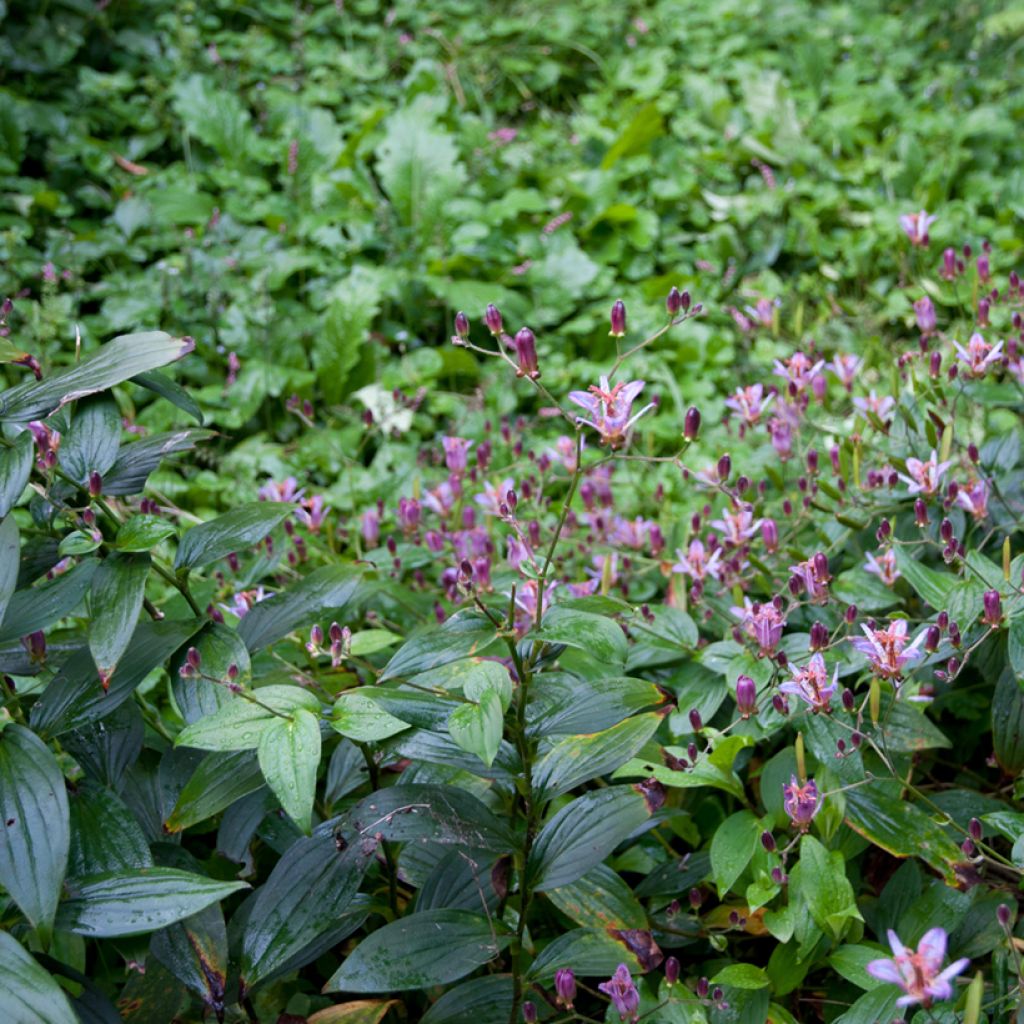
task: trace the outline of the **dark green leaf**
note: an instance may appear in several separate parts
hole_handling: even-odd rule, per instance
[[[508,1021],[513,1005],[513,991],[511,975],[487,975],[469,980],[446,991],[427,1011],[421,1019],[420,1024],[479,1024],[491,1017],[497,1021]]]
[[[20,433],[11,446],[0,449],[0,516],[7,516],[24,491],[29,479],[33,463],[33,454],[34,444],[31,432],[27,429]]]
[[[81,485],[87,485],[92,472],[106,474],[116,460],[122,431],[121,416],[116,404],[108,396],[84,399],[75,409],[70,430],[62,439],[58,452],[60,464],[69,477]]]
[[[62,774],[54,754],[32,731],[20,725],[10,725],[0,733],[0,878],[4,887],[29,921],[44,934],[48,934],[54,918],[68,862],[70,835],[69,807]]]
[[[958,579],[951,574],[939,572],[928,567],[915,560],[905,547],[897,546],[895,550],[899,571],[915,591],[937,611],[946,608],[950,592]]]
[[[199,912],[156,932],[152,937],[150,947],[152,955],[159,959],[178,980],[203,1000],[204,1004],[218,1014],[224,1010],[228,963],[228,939],[222,909],[216,904],[212,904]]]
[[[760,837],[763,827],[755,815],[747,810],[741,810],[730,816],[715,830],[710,849],[712,873],[718,890],[719,898],[723,898],[747,867],[760,844]]]
[[[448,730],[453,740],[463,749],[477,756],[489,767],[493,762],[500,748],[503,735],[504,721],[502,703],[496,690],[488,690],[481,694],[479,703],[467,702],[459,705],[448,717]]]
[[[1012,671],[1004,671],[997,681],[991,709],[994,753],[1001,767],[1009,774],[1016,774],[1024,768],[1024,689]]]
[[[606,865],[600,864],[569,885],[548,890],[547,897],[565,914],[583,928],[596,929],[642,929],[648,926],[646,913],[627,884],[619,875]]]
[[[153,867],[80,878],[69,884],[70,896],[61,903],[57,920],[59,927],[78,934],[94,937],[111,937],[144,934],[188,917],[233,893],[249,887],[245,882],[222,882],[175,868]]]
[[[133,382],[142,386],[170,402],[185,412],[194,419],[201,427],[205,419],[198,404],[192,397],[189,392],[165,373],[158,371],[149,371],[132,377]]]
[[[101,685],[106,688],[133,635],[141,611],[150,564],[149,556],[144,554],[112,554],[101,561],[93,576],[91,598],[92,620],[89,632],[89,646],[96,664]]]
[[[286,814],[306,833],[310,828],[321,748],[320,726],[317,716],[310,711],[300,707],[291,712],[289,719],[275,718],[260,735],[258,747],[259,764],[268,785],[279,801]]]
[[[510,939],[500,921],[466,911],[443,909],[420,912],[392,922],[369,934],[347,957],[341,967],[326,983],[325,990],[365,993],[414,990],[454,981],[495,958]]]
[[[171,665],[172,687],[175,702],[186,724],[191,724],[232,701],[232,694],[227,685],[230,681],[245,686],[251,678],[251,661],[249,652],[236,631],[221,623],[207,623],[191,643],[201,655],[202,677],[182,676],[180,670],[185,662],[187,648],[177,651]],[[232,665],[238,670],[234,680],[229,679],[229,671]]]
[[[813,836],[805,833],[800,842],[799,876],[799,889],[814,921],[822,930],[838,940],[849,920],[862,920],[856,905],[853,889],[846,876],[844,856],[841,851],[829,851]]]
[[[189,338],[177,339],[158,331],[119,336],[72,368],[52,375],[41,381],[25,383],[0,394],[0,420],[18,422],[44,419],[66,403],[109,388],[138,374],[160,367],[180,358],[193,350],[194,342]]]
[[[214,431],[193,428],[152,435],[122,446],[117,459],[104,479],[104,494],[119,496],[136,494],[142,491],[149,476],[168,455],[192,450],[200,442],[216,436]]]
[[[35,587],[16,591],[10,599],[3,622],[0,626],[0,642],[20,638],[36,630],[44,629],[73,612],[81,603],[88,589],[97,566],[97,559],[87,559],[68,571]]]
[[[3,623],[11,597],[15,590],[18,578],[20,554],[19,531],[14,517],[8,514],[0,523],[0,624]]]
[[[148,843],[140,825],[120,798],[109,789],[92,782],[79,786],[70,799],[70,807],[72,831],[67,875],[72,879],[116,871],[128,871],[152,866],[153,862]]]
[[[191,569],[221,559],[234,552],[242,551],[259,543],[292,512],[292,506],[287,503],[266,501],[243,505],[210,521],[193,527],[185,533],[180,543],[174,565],[175,569]]]
[[[136,514],[122,524],[118,531],[115,543],[118,550],[125,552],[148,552],[176,532],[173,524],[157,515],[145,514]]]
[[[47,970],[36,961],[12,935],[5,931],[0,931],[0,1003],[3,1007],[6,1018],[12,1024],[80,1024],[79,1018],[73,1011],[65,993]]]
[[[173,810],[164,823],[164,830],[170,834],[176,833],[216,815],[242,797],[260,788],[264,782],[257,758],[251,750],[223,753],[212,753],[205,756],[179,795]]]
[[[632,972],[642,970],[636,957],[625,945],[606,930],[593,928],[577,928],[559,935],[541,951],[529,968],[529,979],[550,985],[556,971],[570,967],[578,977],[606,977],[612,974],[620,963],[626,963]]]
[[[621,627],[613,620],[604,616],[556,606],[544,616],[540,631],[531,633],[531,639],[579,648],[600,662],[610,665],[621,665],[625,662],[627,651],[626,639]]]
[[[487,618],[474,612],[466,611],[456,613],[440,626],[429,627],[413,635],[392,657],[382,673],[381,680],[399,677],[407,678],[426,671],[485,652],[494,642],[496,635],[495,627]]]

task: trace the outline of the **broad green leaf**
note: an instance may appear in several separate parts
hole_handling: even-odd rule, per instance
[[[351,638],[350,651],[354,657],[366,657],[377,653],[401,642],[402,638],[397,634],[385,629],[368,629],[354,633]]]
[[[82,935],[99,938],[145,934],[183,919],[239,890],[249,888],[248,883],[219,881],[175,868],[153,867],[120,872],[111,872],[79,879],[69,884],[70,896],[61,903],[57,920],[60,928]]]
[[[649,760],[634,758],[613,773],[613,779],[632,778],[653,778],[663,785],[674,788],[698,788],[706,786],[721,789],[742,799],[744,795],[743,784],[731,767],[740,749],[753,741],[747,736],[730,736],[718,742],[712,756],[700,756],[697,762],[684,770],[671,769],[665,764],[653,759]],[[689,761],[687,749],[680,747],[666,746],[663,753]]]
[[[1010,621],[1008,632],[1008,655],[1010,666],[1020,685],[1024,678],[1024,615],[1020,615]]]
[[[685,611],[666,605],[651,608],[653,622],[640,617],[631,625],[631,630],[639,643],[661,648],[672,653],[679,658],[696,648],[699,638],[698,630],[692,618]]]
[[[148,552],[176,532],[174,525],[167,520],[153,514],[136,514],[122,524],[117,533],[115,544],[120,552]]]
[[[133,376],[132,381],[169,401],[192,417],[201,426],[205,421],[200,407],[185,388],[161,371],[151,371]]]
[[[947,748],[952,746],[951,742],[930,720],[919,706],[906,700],[894,699],[889,707],[883,711],[880,722],[880,730],[883,748],[890,753],[907,753],[934,748]]]
[[[502,1022],[509,1020],[513,1005],[512,977],[508,974],[495,974],[481,976],[459,984],[447,990],[436,1002],[432,1004],[421,1019],[420,1024],[477,1024],[491,1017]]]
[[[480,696],[479,703],[468,702],[459,705],[448,717],[448,730],[453,740],[463,749],[478,756],[489,767],[499,751],[503,735],[504,721],[501,699],[495,690],[486,690]]]
[[[580,878],[566,886],[548,890],[547,897],[567,916],[583,928],[600,929],[642,929],[648,926],[647,915],[630,888],[617,873],[605,865],[601,864],[593,868]]]
[[[869,991],[887,983],[875,978],[865,970],[867,964],[876,959],[889,957],[888,951],[883,952],[877,947],[855,944],[846,944],[839,947],[828,959],[829,964],[837,973],[863,990]]]
[[[73,1011],[66,994],[51,974],[40,965],[10,933],[0,930],[0,1003],[3,1007],[6,1018],[12,1024],[81,1024],[78,1015]]]
[[[147,436],[122,446],[115,462],[104,479],[104,494],[119,496],[141,493],[150,474],[170,455],[193,450],[198,443],[216,436],[215,431],[192,428]]]
[[[121,799],[108,788],[93,783],[85,783],[72,793],[70,801],[71,840],[67,874],[71,879],[115,871],[125,871],[152,866],[153,862],[149,846],[141,826]]]
[[[109,397],[87,398],[78,404],[71,421],[71,428],[62,439],[58,452],[59,462],[66,473],[79,485],[87,485],[92,471],[104,475],[115,462],[119,448],[122,429],[120,413],[115,402]]]
[[[93,576],[91,595],[92,620],[89,632],[89,646],[96,664],[101,685],[106,689],[113,674],[133,635],[142,606],[150,564],[149,556],[137,554],[130,555],[112,554],[101,561]]]
[[[190,646],[195,647],[200,655],[202,676],[180,675],[187,655],[187,648],[179,649],[172,660],[170,668],[174,701],[186,724],[191,724],[235,700],[227,684],[247,685],[251,678],[251,660],[249,652],[236,631],[221,623],[210,622],[194,637]],[[238,672],[232,680],[228,674],[234,665]]]
[[[276,718],[264,729],[259,739],[258,752],[259,764],[268,785],[280,802],[283,809],[302,831],[309,833],[315,793],[317,769],[320,761],[321,743],[319,720],[312,712],[300,707],[292,711],[288,719]]]
[[[418,990],[455,981],[496,957],[511,938],[499,920],[460,910],[441,909],[416,913],[389,923],[369,934],[350,954],[324,987],[325,991],[341,991],[363,993]]]
[[[749,989],[754,990],[768,987],[771,983],[766,973],[760,968],[751,964],[738,964],[727,965],[711,978],[711,985],[727,985],[739,989]]]
[[[625,662],[627,651],[626,639],[621,627],[613,620],[604,616],[556,606],[548,611],[543,620],[539,631],[531,633],[531,639],[578,648],[605,664],[621,665]]]
[[[216,561],[234,552],[242,551],[259,543],[293,511],[289,503],[264,501],[243,505],[212,520],[193,527],[185,533],[180,542],[174,565],[176,570],[190,569]]]
[[[236,693],[230,702],[223,705],[214,713],[198,720],[184,729],[176,738],[175,745],[215,751],[257,750],[263,732],[274,722],[300,708],[317,714],[321,708],[315,696],[301,687],[286,685],[272,685],[246,692],[251,699]]]
[[[958,578],[949,573],[943,573],[932,569],[915,560],[905,547],[896,546],[897,565],[901,574],[918,594],[937,611],[946,608],[950,593]]]
[[[896,1003],[903,993],[899,987],[894,985],[882,985],[863,994],[845,1012],[835,1019],[834,1024],[876,1024],[880,1021],[892,1021],[900,1014]]]
[[[659,794],[643,792],[639,787],[615,786],[600,790],[588,792],[569,803],[545,824],[532,849],[527,867],[535,892],[567,885],[577,880],[602,861],[624,840],[645,825],[660,803]]]
[[[379,1024],[391,1009],[402,1005],[399,1000],[356,1000],[318,1010],[308,1018],[308,1024]]]
[[[849,920],[863,920],[857,908],[853,889],[846,875],[845,859],[841,851],[829,851],[813,836],[805,833],[800,844],[799,877],[800,891],[813,919],[825,931],[838,940]]]
[[[633,716],[604,731],[565,738],[557,742],[537,763],[533,772],[533,784],[539,800],[549,800],[585,782],[611,773],[635,755],[640,748],[653,736],[663,717],[658,712]]]
[[[20,638],[36,630],[44,629],[75,611],[85,597],[98,564],[96,559],[88,559],[53,579],[35,586],[16,591],[8,602],[6,614],[0,627],[0,642]]]
[[[638,711],[665,705],[668,698],[665,691],[651,682],[630,677],[581,678],[567,673],[552,672],[537,674],[531,687],[527,713],[528,730],[540,736],[575,735],[606,730]]]
[[[1024,688],[1011,671],[1004,671],[997,681],[991,707],[992,737],[995,756],[1003,770],[1009,774],[1018,774],[1024,767]]]
[[[89,725],[109,715],[129,699],[137,686],[156,668],[161,665],[203,625],[203,620],[198,619],[185,621],[163,620],[158,622],[140,621],[133,634],[127,651],[114,674],[108,691],[104,692],[99,683],[91,653],[86,648],[71,655],[32,708],[31,721],[33,728],[49,736],[54,736]]]
[[[844,603],[856,605],[861,612],[876,612],[888,609],[899,602],[899,597],[893,590],[882,583],[878,576],[867,572],[862,567],[841,572],[831,584],[831,590],[834,596]]]
[[[606,978],[612,974],[620,963],[625,963],[633,972],[640,972],[642,968],[633,952],[608,930],[595,928],[577,928],[559,935],[539,953],[529,968],[528,975],[530,980],[550,985],[556,971],[570,967],[578,977],[599,977]]]
[[[0,624],[3,623],[11,597],[15,591],[18,576],[20,559],[20,540],[18,527],[14,517],[8,514],[0,523]]]
[[[62,773],[53,753],[31,730],[13,723],[0,732],[0,878],[4,887],[32,925],[48,936],[54,919],[68,862],[70,835],[69,807]]]
[[[379,741],[408,729],[409,725],[385,711],[371,696],[358,690],[343,692],[337,699],[332,710],[330,723],[333,729],[343,735],[358,742],[370,742]]]
[[[494,643],[496,636],[495,626],[487,618],[474,612],[465,611],[456,613],[441,625],[428,627],[409,638],[388,662],[381,676],[382,681],[397,677],[408,678],[419,673],[483,653]]]
[[[63,557],[87,555],[98,549],[102,543],[102,538],[91,533],[79,530],[74,530],[64,536],[58,547],[58,553]]]
[[[0,516],[6,517],[24,491],[29,479],[33,464],[33,454],[34,444],[31,432],[26,429],[11,443],[0,449]]]
[[[246,795],[260,788],[265,782],[257,759],[250,750],[209,753],[199,764],[179,795],[176,804],[164,823],[165,832],[174,834],[215,815]]]
[[[25,423],[45,418],[69,402],[105,390],[138,374],[161,367],[193,351],[194,341],[190,338],[174,338],[164,332],[157,331],[119,336],[84,359],[76,366],[49,376],[42,381],[25,383],[0,394],[0,420]]]
[[[719,899],[724,898],[747,867],[759,846],[763,825],[753,813],[747,810],[741,810],[730,816],[714,831],[710,849],[712,873],[718,890]]]

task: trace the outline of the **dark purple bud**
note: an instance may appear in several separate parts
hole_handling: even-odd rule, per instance
[[[751,487],[751,482],[747,476],[742,475],[736,479],[736,491],[741,494],[745,493]]]
[[[684,313],[689,310],[691,303],[691,298],[690,293],[686,290],[684,290],[681,295],[681,307]]]
[[[883,519],[879,525],[878,532],[880,539],[886,539],[891,533],[891,522],[887,519]]]
[[[687,752],[688,756],[692,762],[696,763],[698,756],[698,749],[696,743],[691,741],[687,747]]]
[[[810,628],[809,638],[811,651],[819,651],[827,647],[829,642],[829,633],[827,628],[823,623],[815,621]]]
[[[980,459],[980,453],[978,447],[974,443],[968,444],[968,455],[973,464],[977,464]]]
[[[1000,904],[997,909],[996,913],[998,922],[1003,928],[1007,928],[1009,926],[1011,919],[1011,909],[1009,905],[1005,904]]]
[[[468,338],[470,331],[470,325],[467,317],[464,312],[460,311],[456,314],[454,323],[455,327],[455,333],[460,339],[464,339]]]
[[[976,851],[974,842],[970,838],[966,838],[961,845],[961,849],[964,854],[969,857],[973,857]]]
[[[941,639],[941,631],[937,625],[930,625],[926,631],[924,643],[925,650],[929,652],[933,652],[937,650]]]
[[[822,552],[817,552],[813,558],[813,564],[815,575],[819,581],[826,581],[829,577],[829,568],[827,556]]]
[[[723,482],[727,481],[731,471],[731,457],[727,454],[723,454],[719,459],[717,465],[717,472],[719,479]]]
[[[681,965],[679,960],[673,956],[669,956],[665,962],[664,968],[666,984],[671,987],[678,982],[681,971]]]
[[[672,286],[669,291],[666,300],[666,308],[670,317],[675,317],[680,311],[682,307],[682,296],[677,287]]]
[[[698,888],[694,887],[689,892],[689,902],[692,909],[696,910],[701,907],[703,900],[701,892]]]
[[[968,829],[971,838],[977,841],[981,841],[983,832],[982,824],[978,818],[972,817],[969,822]]]
[[[703,999],[707,997],[709,989],[709,981],[706,977],[702,977],[697,981],[696,992],[698,998]]]
[[[769,853],[773,852],[777,849],[777,845],[773,835],[770,831],[765,831],[761,833],[761,842],[764,849]]]
[[[328,634],[332,643],[341,641],[343,634],[343,628],[336,622],[332,622]]]
[[[986,298],[980,298],[978,304],[977,327],[982,328],[989,326],[990,301]]]
[[[779,694],[775,694],[772,698],[772,702],[773,706],[778,713],[784,715],[788,715],[788,706],[783,696]]]
[[[929,520],[927,506],[921,498],[916,498],[914,506],[915,519],[917,526],[922,528],[928,526]]]
[[[788,589],[794,597],[798,597],[804,588],[804,582],[799,576],[793,575],[788,579]]]
[[[516,351],[518,362],[517,376],[526,376],[533,380],[540,377],[536,347],[536,339],[534,333],[527,327],[523,327],[517,333],[514,340],[514,346]]]
[[[779,651],[775,656],[776,663],[781,668],[785,668],[788,663],[788,657],[784,651]]]
[[[855,698],[853,693],[849,688],[844,688],[841,697],[841,702],[843,706],[848,712],[852,712],[855,707]]]
[[[940,527],[940,535],[943,541],[947,543],[952,540],[954,533],[953,523],[948,518],[944,518],[941,522]]]
[[[817,450],[811,449],[807,451],[806,462],[808,470],[811,474],[815,474],[818,472],[819,464],[819,458]]]
[[[687,411],[684,418],[684,436],[687,441],[694,441],[697,437],[699,432],[701,421],[701,416],[699,410],[695,407],[690,407]]]
[[[310,645],[315,649],[321,647],[324,641],[324,634],[322,626],[316,623],[311,629],[310,634]]]
[[[615,301],[612,307],[610,315],[610,336],[621,338],[626,334],[626,308],[624,303],[621,299]]]
[[[863,738],[861,733],[858,731],[854,731],[851,735],[851,741],[852,745],[855,749],[859,748]]]
[[[938,377],[941,371],[942,359],[941,354],[937,351],[933,351],[929,358],[929,372],[931,377],[936,378]]]
[[[501,314],[495,305],[489,304],[486,309],[485,314],[485,324],[492,335],[500,335],[503,330],[503,322]]]
[[[89,493],[91,497],[99,497],[102,493],[103,483],[101,474],[97,471],[92,471],[89,476],[88,485]]]
[[[694,708],[689,711],[689,720],[694,731],[698,732],[702,730],[703,726],[702,718],[698,709]]]
[[[518,503],[518,499],[515,491],[510,489],[506,494],[506,502],[509,508],[514,511]]]
[[[936,623],[941,630],[946,630],[949,625],[949,613],[945,610],[941,610],[937,616]]]
[[[956,501],[959,491],[959,484],[955,481],[951,481],[947,490],[947,496],[950,502]]]
[[[191,647],[187,650],[186,657],[186,662],[193,671],[198,671],[201,666],[201,652],[195,647]]]
[[[997,590],[989,590],[984,592],[983,597],[984,621],[991,626],[998,626],[1002,620],[1001,596]]]
[[[712,1000],[717,1003],[723,999],[724,995],[724,991],[720,987],[716,987],[711,994]]]
[[[537,1009],[534,1003],[530,1001],[525,1001],[522,1005],[522,1013],[523,1021],[527,1024],[532,1024],[538,1020],[538,1016]]]
[[[577,988],[573,971],[567,967],[556,971],[554,979],[556,998],[559,1004],[566,1009],[572,1009],[577,992]]]
[[[738,710],[742,718],[747,719],[757,713],[757,701],[756,682],[749,676],[740,674],[737,679],[736,686],[736,700]]]
[[[777,866],[772,869],[771,873],[772,881],[781,886],[786,880],[786,876],[780,867]]]
[[[957,675],[960,665],[958,658],[950,658],[947,663],[946,670],[948,678],[952,679]]]

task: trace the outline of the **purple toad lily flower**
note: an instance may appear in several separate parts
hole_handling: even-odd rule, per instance
[[[900,478],[908,485],[908,493],[913,494],[921,493],[926,496],[932,496],[938,491],[942,477],[951,464],[950,460],[939,463],[936,451],[932,450],[929,460],[924,461],[914,458],[907,459],[906,464],[909,475],[899,474]]]
[[[825,364],[824,359],[814,362],[803,352],[797,351],[788,360],[775,360],[775,374],[786,378],[796,391],[802,391],[811,385]]]
[[[450,472],[457,475],[461,475],[467,471],[467,455],[474,442],[466,439],[449,436],[443,436],[442,441],[446,465]]]
[[[901,575],[896,566],[896,559],[894,549],[888,548],[877,557],[870,553],[866,553],[866,560],[865,571],[877,575],[884,584],[891,587]]]
[[[710,525],[721,531],[724,536],[725,543],[735,547],[740,546],[756,532],[761,524],[760,520],[754,520],[752,507],[743,505],[734,511],[724,510],[722,519],[712,521]]]
[[[916,317],[917,325],[922,334],[926,336],[934,332],[936,327],[936,317],[934,304],[929,296],[924,296],[914,303],[914,308]]]
[[[816,556],[790,567],[790,571],[802,582],[808,597],[814,604],[826,604],[829,598],[828,585],[831,578],[828,572],[827,560],[824,556],[820,558]]]
[[[775,396],[771,395],[764,397],[764,388],[762,384],[755,384],[745,387],[739,387],[733,395],[725,401],[726,406],[733,410],[743,417],[745,423],[752,426],[760,422],[761,417],[771,404]]]
[[[882,678],[898,681],[902,678],[903,669],[908,663],[922,657],[922,652],[918,649],[926,635],[926,631],[920,634],[908,647],[907,624],[905,620],[900,619],[890,623],[888,629],[872,629],[865,625],[861,627],[866,636],[849,638],[852,646],[867,657],[876,675]]]
[[[929,215],[925,210],[919,212],[906,214],[899,217],[899,222],[912,245],[920,247],[927,247],[930,241],[929,234],[929,228],[938,218],[934,215]]]
[[[779,691],[784,694],[795,696],[807,704],[814,713],[831,711],[831,699],[838,689],[838,676],[839,668],[837,664],[830,683],[824,657],[819,653],[814,653],[805,668],[790,667],[794,677],[779,686]]]
[[[828,367],[835,375],[848,391],[851,389],[863,364],[863,360],[855,355],[849,354],[837,353]]]
[[[990,366],[996,363],[1001,359],[1003,342],[999,341],[994,345],[988,343],[980,333],[973,333],[966,347],[954,341],[954,346],[957,351],[957,358],[966,365],[969,375],[973,377],[980,377],[984,375]]]
[[[865,419],[869,419],[869,414],[873,414],[884,423],[889,419],[895,405],[895,399],[891,397],[879,397],[873,388],[866,398],[858,397],[853,400],[854,405]]]
[[[613,449],[620,448],[626,443],[630,429],[641,416],[655,406],[651,402],[635,414],[631,415],[633,403],[645,386],[645,381],[621,382],[611,387],[607,377],[601,376],[599,386],[591,386],[588,392],[574,391],[569,394],[570,400],[588,412],[591,418],[578,417],[577,422],[591,427],[598,431],[601,444],[607,444]]]
[[[876,979],[897,985],[906,993],[897,1000],[897,1006],[907,1006],[918,1003],[927,1008],[934,1002],[951,999],[953,993],[952,980],[966,969],[970,962],[967,958],[959,959],[940,971],[946,953],[947,932],[939,926],[926,931],[915,950],[904,946],[894,931],[890,929],[887,935],[893,954],[893,959],[876,959],[866,965],[867,972]]]
[[[638,1011],[639,1007],[639,994],[631,977],[628,967],[620,963],[610,981],[603,982],[598,985],[599,990],[609,997],[619,1015],[621,1021],[635,1021],[639,1019]]]
[[[702,581],[708,576],[719,580],[721,571],[719,564],[721,557],[721,551],[717,549],[709,555],[705,546],[700,540],[694,539],[690,544],[687,550],[677,549],[676,556],[678,560],[673,566],[673,571],[685,574],[695,581]]]
[[[801,785],[794,774],[789,783],[783,785],[784,809],[790,819],[792,824],[804,832],[808,831],[811,823],[820,808],[820,800],[816,782],[812,779],[808,779]]]
[[[976,520],[981,520],[987,517],[988,513],[987,504],[989,491],[988,484],[980,479],[973,482],[967,487],[963,487],[957,492],[956,504],[970,512]]]
[[[740,620],[741,628],[758,643],[760,657],[772,657],[782,636],[786,621],[773,602],[763,604],[751,603],[749,599],[744,598],[744,607],[733,607],[730,612]]]

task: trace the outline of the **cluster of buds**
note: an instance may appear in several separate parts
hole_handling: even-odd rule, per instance
[[[338,668],[349,657],[351,649],[352,633],[349,627],[342,627],[336,622],[332,622],[328,632],[329,647],[325,652],[324,645],[325,640],[323,628],[318,623],[311,628],[309,641],[305,645],[308,653],[315,658],[327,653],[330,655],[332,668]]]

